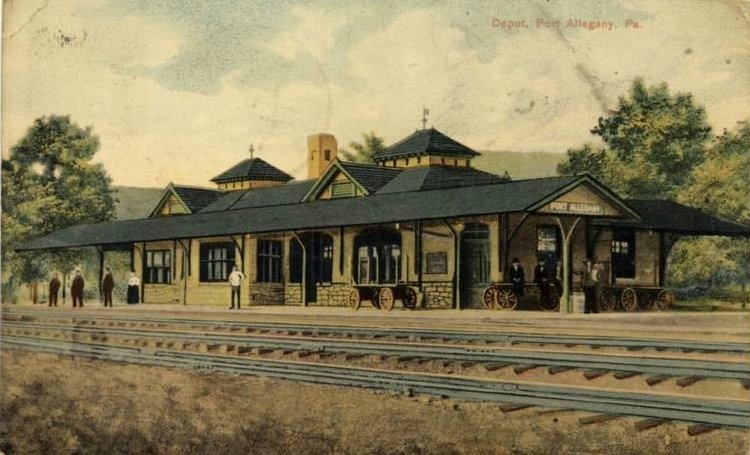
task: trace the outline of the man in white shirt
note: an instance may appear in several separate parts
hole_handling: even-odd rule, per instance
[[[229,309],[235,309],[235,295],[237,302],[237,309],[240,309],[241,283],[245,280],[245,275],[239,271],[237,266],[235,265],[232,270],[228,278],[229,283],[231,287],[231,305]]]

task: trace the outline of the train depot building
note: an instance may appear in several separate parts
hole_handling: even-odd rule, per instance
[[[97,247],[103,266],[109,251],[129,251],[132,268],[140,278],[143,303],[176,303],[188,305],[227,305],[231,296],[227,278],[235,264],[247,277],[242,286],[242,305],[361,306],[442,309],[490,308],[503,309],[547,309],[581,313],[580,296],[586,295],[587,306],[601,311],[667,308],[674,297],[663,288],[667,256],[677,238],[686,235],[750,236],[749,228],[673,202],[625,200],[590,176],[512,180],[472,168],[472,159],[480,154],[433,128],[419,130],[374,157],[375,165],[344,162],[337,157],[337,140],[330,134],[315,134],[307,138],[308,179],[298,181],[258,157],[246,159],[211,180],[217,188],[198,188],[169,184],[149,218],[72,226],[28,243],[21,250]],[[534,268],[543,261],[550,279],[550,296],[543,300],[534,281]],[[523,295],[510,282],[511,258],[518,258],[526,274]]]

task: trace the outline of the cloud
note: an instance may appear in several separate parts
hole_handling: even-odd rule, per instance
[[[44,9],[39,2],[10,2],[6,8],[8,34],[3,51],[3,154],[21,137],[34,118],[51,113],[68,114],[80,125],[92,125],[103,143],[99,156],[118,185],[160,186],[172,181],[199,185],[247,156],[248,143],[253,142],[259,156],[301,178],[305,175],[305,139],[308,134],[327,131],[336,135],[341,145],[360,138],[362,132],[376,131],[391,144],[421,127],[422,105],[431,109],[428,123],[475,149],[563,151],[592,138],[588,132],[602,113],[602,104],[614,107],[618,96],[626,92],[634,77],[643,76],[651,83],[667,81],[672,89],[694,92],[697,102],[706,104],[712,124],[719,129],[749,116],[750,92],[747,78],[750,53],[742,44],[750,42],[750,31],[719,21],[702,30],[698,23],[709,14],[702,6],[691,6],[694,15],[650,3],[646,16],[654,17],[639,34],[621,29],[610,32],[556,32],[533,29],[509,33],[491,27],[492,13],[473,8],[472,14],[486,14],[486,19],[465,19],[448,8],[412,9],[372,21],[312,7],[294,7],[291,11],[294,20],[264,46],[286,59],[283,66],[268,66],[248,53],[251,68],[229,66],[210,93],[173,89],[159,82],[153,75],[196,46],[190,26],[132,11],[117,15],[100,11],[98,2],[51,2]],[[209,70],[197,64],[179,77],[203,78]],[[721,27],[736,38],[710,38]],[[731,17],[718,7],[712,13],[722,18]],[[314,72],[300,71],[299,66],[314,67]],[[262,73],[264,84],[253,82]],[[259,38],[249,33],[248,44]],[[211,41],[202,44],[209,53]]]
[[[297,22],[295,28],[282,32],[277,39],[268,45],[270,49],[287,59],[292,59],[308,55],[321,62],[335,44],[337,33],[346,22],[339,14],[317,10],[307,7],[296,6],[290,10]]]

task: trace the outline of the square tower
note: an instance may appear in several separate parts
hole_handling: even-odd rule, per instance
[[[320,133],[308,136],[308,179],[317,179],[334,159],[337,157],[337,143],[334,135],[323,133]]]

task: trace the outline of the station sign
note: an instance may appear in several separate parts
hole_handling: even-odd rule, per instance
[[[568,202],[557,201],[549,203],[549,211],[556,213],[575,214],[600,215],[604,213],[604,208],[599,204],[584,202]]]

